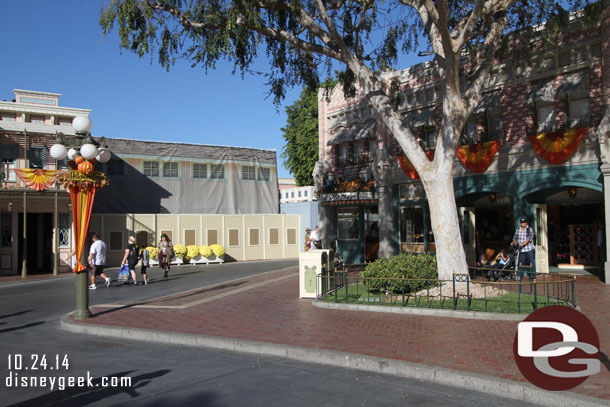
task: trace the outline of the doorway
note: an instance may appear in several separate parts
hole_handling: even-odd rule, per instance
[[[365,239],[365,262],[372,262],[378,258],[379,242],[379,223],[378,206],[373,207],[365,207],[364,213]]]
[[[34,273],[38,274],[47,273],[52,273],[53,269],[53,218],[52,213],[27,213],[27,230],[25,236],[27,239],[27,251],[26,256],[28,273]],[[19,213],[18,224],[18,272],[21,273],[23,262],[24,228],[24,218],[23,213]]]

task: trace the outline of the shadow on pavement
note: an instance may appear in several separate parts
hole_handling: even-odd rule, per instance
[[[610,360],[607,355],[603,352],[600,352],[600,361],[606,368],[610,373]]]
[[[47,321],[38,321],[40,322],[35,322],[26,324],[19,326],[8,328],[2,329],[0,330],[0,334],[17,330],[26,329],[35,326],[40,325],[45,323]]]
[[[35,311],[33,310],[25,310],[27,311],[22,311],[11,314],[0,315],[0,319],[8,318],[10,317],[22,315],[31,312]]]
[[[167,300],[174,300],[181,299],[201,294],[209,292],[211,292],[228,288],[231,288],[238,287],[249,282],[250,281],[242,281],[244,282],[240,282],[225,284],[211,288],[205,288],[180,296],[172,297]]]
[[[102,387],[103,381],[103,377],[93,378],[91,381],[94,386],[84,387],[66,387],[62,390],[58,389],[44,395],[11,405],[15,407],[56,405],[69,406],[82,406],[91,404],[99,401],[122,393],[126,393],[133,399],[140,396],[139,389],[149,384],[154,379],[166,375],[172,370],[164,369],[131,377],[131,385],[126,387]],[[104,377],[110,378],[107,382],[112,383],[114,378],[120,384],[122,379],[136,370],[129,371],[119,372]],[[59,386],[59,382],[54,385]]]

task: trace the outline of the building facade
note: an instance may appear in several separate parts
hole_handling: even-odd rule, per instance
[[[298,257],[299,216],[279,215],[278,181],[275,150],[117,139],[109,138],[104,140],[112,152],[112,158],[105,164],[99,163],[95,166],[109,177],[110,185],[97,191],[94,203],[91,230],[101,234],[111,247],[108,265],[117,265],[122,260],[117,247],[125,248],[129,234],[138,235],[140,244],[155,245],[161,233],[170,233],[175,243],[200,245],[215,242],[227,246],[227,257],[239,260]],[[0,152],[2,163],[0,197],[0,274],[17,274],[23,271],[45,273],[68,268],[68,256],[73,246],[70,195],[56,183],[43,191],[29,190],[13,169],[30,168],[49,170],[67,170],[67,160],[56,161],[50,157],[49,149],[56,141],[56,133],[74,136],[72,121],[78,115],[89,116],[90,110],[58,106],[60,94],[16,89],[14,101],[0,101]]]
[[[526,216],[536,232],[536,265],[542,273],[554,266],[575,268],[599,266],[607,258],[605,225],[610,213],[610,201],[604,198],[609,124],[602,120],[610,99],[610,9],[605,7],[598,27],[586,28],[576,22],[564,32],[557,47],[520,64],[498,63],[493,67],[490,81],[483,90],[480,102],[466,125],[454,169],[454,190],[459,210],[463,242],[470,265],[489,262],[497,251],[511,240],[519,219]],[[347,261],[357,263],[373,260],[377,257],[380,215],[394,236],[394,253],[435,251],[427,200],[421,182],[398,144],[373,111],[363,95],[346,100],[338,86],[329,100],[321,94],[319,101],[319,160],[316,171],[319,191],[320,219],[326,241],[337,240],[339,250]],[[402,89],[400,111],[429,157],[434,155],[437,127],[441,121],[441,82],[432,64],[423,63],[396,73]]]

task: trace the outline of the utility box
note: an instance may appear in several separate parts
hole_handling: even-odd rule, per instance
[[[306,252],[301,252],[299,256],[299,284],[300,298],[316,298],[318,294],[325,293],[323,287],[329,286],[327,280],[331,277],[334,270],[334,253],[329,249],[320,249],[318,250],[310,250]],[[317,275],[321,275],[322,278],[319,280]]]

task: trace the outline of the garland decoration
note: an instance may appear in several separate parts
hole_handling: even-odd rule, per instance
[[[497,139],[496,141],[491,141],[470,145],[466,145],[460,146],[457,150],[457,154],[458,158],[465,167],[476,173],[482,173],[489,167],[495,155],[500,147],[500,143]]]
[[[50,170],[27,168],[15,168],[14,170],[16,174],[26,185],[28,187],[37,191],[42,191],[53,185],[57,176],[57,170]]]
[[[419,175],[408,158],[405,156],[398,156],[398,161],[404,173],[412,179],[419,179]],[[433,161],[435,150],[424,151],[429,161]]]
[[[534,135],[529,135],[528,137],[533,147],[537,154],[552,164],[562,164],[572,156],[578,147],[588,129],[586,126],[581,128],[564,130],[548,133],[542,133]]]

